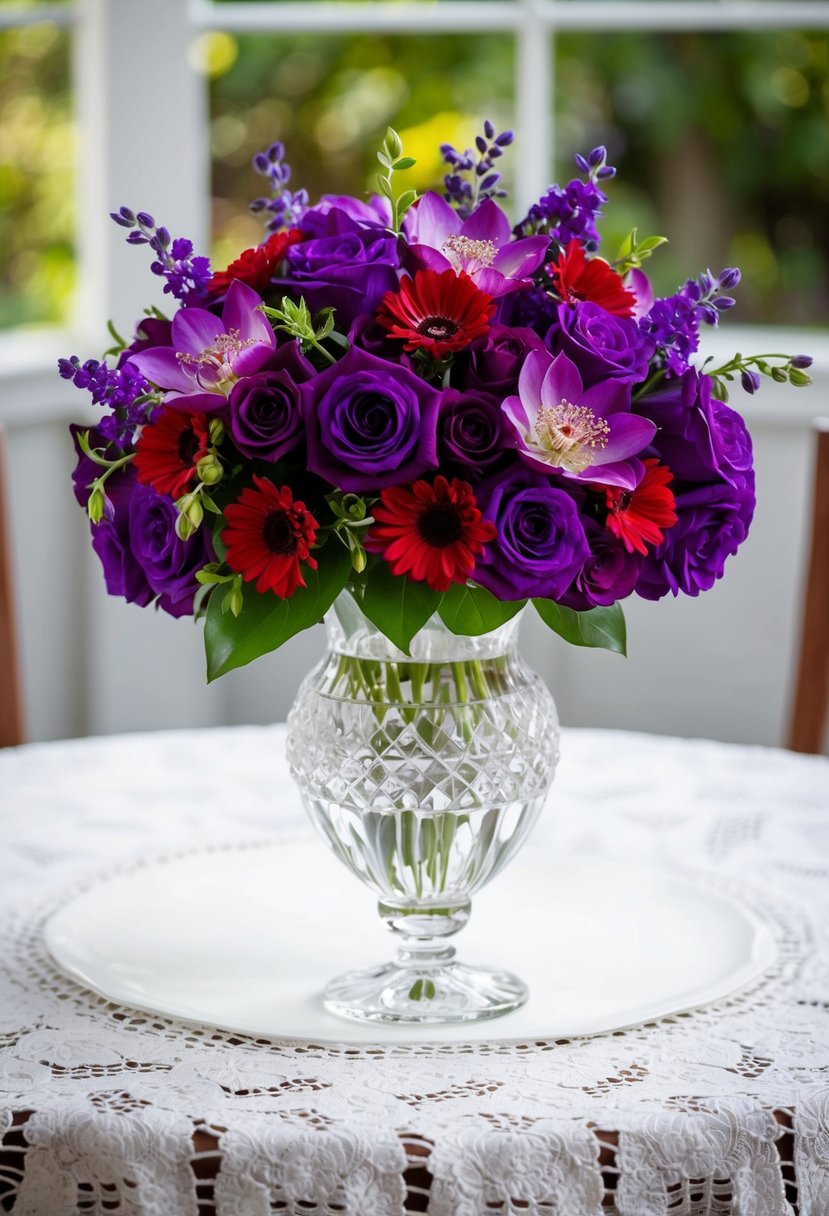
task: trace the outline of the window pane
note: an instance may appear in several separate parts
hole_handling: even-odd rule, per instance
[[[472,141],[484,116],[509,127],[512,110],[513,44],[505,36],[445,36],[423,37],[362,35],[337,36],[239,37],[214,33],[227,64],[213,79],[211,90],[215,258],[219,266],[262,238],[262,220],[249,214],[246,206],[265,184],[250,168],[251,157],[278,138],[284,142],[293,172],[291,187],[307,187],[312,201],[324,193],[350,193],[359,196],[372,189],[378,169],[375,153],[389,123],[401,133],[406,153],[417,158],[417,165],[400,178],[418,191],[438,184],[444,171],[437,147],[446,141],[466,148]]]
[[[67,34],[50,23],[40,23],[0,33],[0,328],[37,322],[60,322],[68,316],[74,284],[73,240],[74,230],[74,128],[71,114],[69,84],[69,46]]]
[[[671,241],[647,265],[660,291],[669,291],[700,269],[739,265],[745,275],[735,315],[741,323],[825,324],[829,310],[826,269],[829,264],[829,35],[825,32],[786,32],[771,33],[562,35],[556,41],[559,176],[572,174],[572,152],[605,143],[620,174],[607,188],[611,199],[604,224],[609,257],[630,228],[667,235]]]

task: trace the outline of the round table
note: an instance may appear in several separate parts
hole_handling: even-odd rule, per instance
[[[603,731],[563,731],[561,764],[550,805],[564,854],[656,867],[679,876],[700,872],[763,912],[777,939],[778,962],[762,979],[718,1004],[621,1031],[577,1039],[518,1042],[497,1039],[462,1043],[349,1044],[341,1044],[256,1039],[123,1008],[81,988],[59,971],[42,944],[43,921],[90,880],[146,859],[207,847],[259,842],[302,817],[284,762],[284,727],[158,733],[33,745],[0,753],[0,1212],[37,1216],[114,1213],[118,1216],[399,1216],[412,1211],[441,1216],[784,1216],[828,1216],[829,1199],[829,762],[776,750]],[[206,935],[211,932],[211,906],[192,908]],[[606,951],[614,951],[614,924],[607,924]]]

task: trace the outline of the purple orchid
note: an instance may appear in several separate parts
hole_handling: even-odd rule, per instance
[[[634,457],[649,445],[656,431],[655,423],[630,412],[630,387],[612,378],[585,390],[578,368],[565,354],[554,356],[545,351],[531,351],[525,361],[518,382],[518,395],[506,398],[501,407],[514,430],[520,455],[531,467],[558,470],[564,477],[634,489],[641,478],[642,466]]]
[[[172,321],[171,346],[156,346],[133,355],[129,362],[166,393],[165,402],[169,406],[193,411],[212,410],[217,407],[217,395],[226,398],[240,378],[257,372],[274,353],[276,346],[274,331],[260,310],[262,300],[251,287],[237,280],[230,285],[220,318],[206,310],[193,307],[179,310]]]
[[[467,274],[481,290],[496,298],[530,285],[530,277],[545,260],[549,244],[548,237],[536,236],[513,241],[509,219],[501,208],[489,198],[480,204],[468,219],[463,220],[449,204],[434,192],[427,192],[409,210],[404,226],[412,258],[418,266],[440,272],[450,269]]]

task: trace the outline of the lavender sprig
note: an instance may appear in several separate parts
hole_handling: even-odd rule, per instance
[[[580,154],[575,155],[576,166],[588,176],[586,182],[574,177],[566,186],[552,185],[539,201],[531,207],[526,217],[516,226],[515,233],[521,237],[539,233],[548,235],[561,246],[567,245],[571,240],[578,239],[582,241],[587,252],[596,252],[600,239],[596,224],[607,196],[597,183],[614,178],[617,169],[607,164],[607,152],[605,146],[597,146],[585,157]]]
[[[285,147],[280,141],[276,141],[265,151],[255,155],[252,162],[254,170],[270,182],[271,198],[263,197],[250,202],[250,211],[254,214],[265,213],[266,229],[270,233],[298,225],[307,208],[309,199],[307,190],[303,189],[293,192],[287,188],[291,177],[291,167],[285,160]]]
[[[110,410],[97,425],[96,429],[107,441],[123,451],[132,440],[138,427],[146,423],[159,402],[158,394],[151,393],[148,381],[129,361],[116,368],[109,367],[105,361],[87,360],[82,364],[76,355],[67,358],[58,359],[58,369],[61,377],[74,383],[76,388],[90,392],[93,404],[104,406]]]
[[[727,268],[715,277],[710,270],[703,272],[695,279],[690,279],[672,296],[656,300],[649,313],[639,321],[640,330],[653,339],[657,348],[659,362],[668,375],[680,376],[689,368],[691,356],[699,349],[699,324],[717,325],[721,313],[733,307],[735,303],[733,297],[718,294],[723,290],[731,290],[740,283],[740,271],[736,268]]]
[[[498,188],[502,176],[494,167],[494,162],[502,156],[504,151],[514,140],[514,133],[508,130],[496,135],[494,125],[487,119],[484,124],[483,133],[475,138],[475,149],[468,149],[462,153],[449,144],[440,145],[441,154],[452,171],[444,177],[445,198],[458,212],[462,218],[467,218],[484,199],[507,197],[507,191]]]
[[[186,304],[194,297],[200,300],[207,290],[211,277],[209,258],[202,256],[193,256],[193,243],[187,238],[171,239],[168,229],[156,225],[152,216],[144,212],[135,213],[123,205],[118,212],[110,213],[115,223],[130,230],[126,243],[133,245],[148,245],[157,256],[150,268],[153,273],[167,280],[163,290]]]

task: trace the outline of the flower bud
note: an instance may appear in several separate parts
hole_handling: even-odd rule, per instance
[[[221,481],[224,473],[221,463],[214,455],[208,454],[200,459],[196,466],[196,471],[199,478],[202,482],[208,485],[214,485]]]
[[[200,525],[204,516],[204,511],[200,500],[197,494],[188,494],[179,499],[176,505],[179,512],[179,518],[186,518],[193,530],[197,529]]]
[[[361,573],[365,570],[367,562],[367,554],[361,545],[355,545],[351,551],[351,560],[353,569],[357,573]]]
[[[812,383],[811,377],[805,372],[796,367],[792,366],[789,372],[789,381],[793,386],[802,387],[806,386]]]
[[[760,388],[761,382],[761,377],[759,373],[744,368],[741,374],[741,381],[743,389],[749,394],[753,394]]]
[[[235,583],[228,597],[229,609],[234,617],[238,617],[242,611],[243,603],[243,593],[241,587]]]
[[[98,524],[103,519],[106,512],[107,500],[104,491],[97,483],[92,490],[87,505],[87,510],[90,521],[94,524]]]
[[[397,133],[393,128],[389,127],[387,130],[385,140],[386,148],[392,159],[397,159],[402,155],[403,149],[402,141]]]
[[[188,540],[197,529],[191,524],[186,515],[180,514],[176,521],[175,527],[176,535],[183,541]]]
[[[218,447],[223,441],[226,433],[226,429],[224,424],[220,418],[214,418],[210,420],[208,429],[211,444]]]
[[[774,380],[779,383],[785,383],[787,380],[787,374],[784,368],[778,367],[774,367],[771,371],[771,375]]]
[[[810,356],[804,355],[798,355],[791,358],[790,363],[793,368],[804,369],[811,367],[814,359]]]
[[[737,286],[741,280],[741,273],[739,269],[735,267],[733,268],[727,268],[722,271],[719,277],[719,284],[722,289],[729,290]]]

